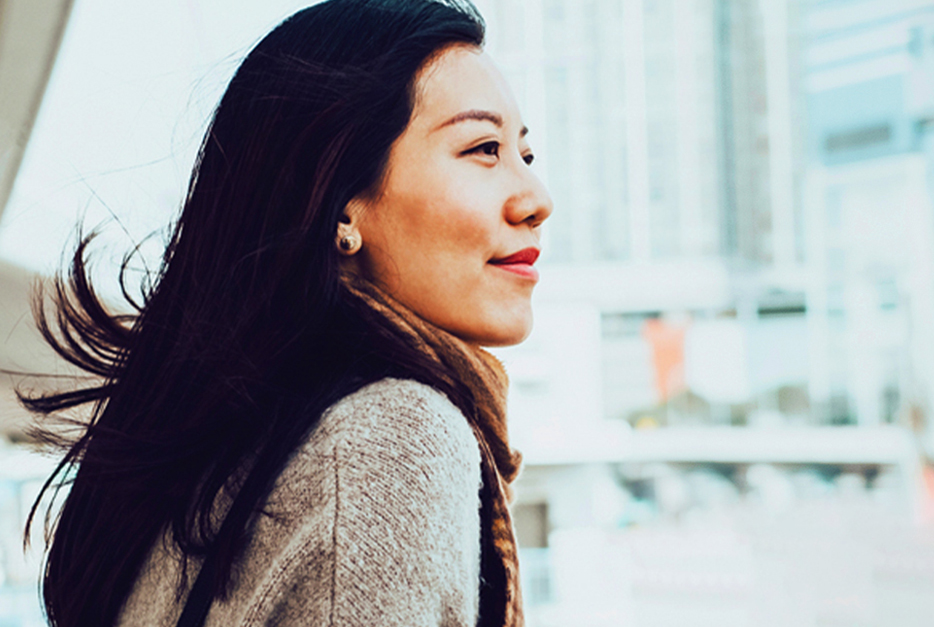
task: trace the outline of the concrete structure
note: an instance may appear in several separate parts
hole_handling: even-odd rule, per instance
[[[22,270],[7,263],[0,262],[0,339],[0,369],[14,371],[28,371],[49,366],[50,359],[44,359],[36,353],[43,350],[43,345],[31,322],[28,294],[34,277]],[[15,436],[22,433],[28,419],[26,412],[18,405],[13,391],[14,385],[21,379],[8,375],[0,374],[0,436]]]
[[[62,38],[73,0],[0,0],[0,216],[9,197]],[[30,323],[28,296],[33,277],[25,271],[5,263],[0,263],[0,369],[47,371],[53,363]],[[0,435],[21,433],[27,417],[13,400],[10,376],[0,376]]]
[[[71,8],[73,0],[1,0],[0,5],[0,215],[8,198],[47,84]]]
[[[41,337],[33,322],[31,307],[38,277],[13,265],[0,261],[0,369],[10,373],[38,373],[46,376],[31,378],[14,374],[0,374],[0,436],[15,439],[22,437],[29,424],[30,416],[18,403],[13,390],[18,386],[25,391],[36,392],[45,389],[55,389],[56,383],[64,381],[66,386],[70,386],[75,382],[74,377],[80,374],[76,368],[72,368],[56,355]]]

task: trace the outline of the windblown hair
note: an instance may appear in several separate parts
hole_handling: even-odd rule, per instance
[[[296,13],[268,34],[244,59],[215,112],[193,169],[187,196],[159,268],[133,315],[114,315],[96,294],[87,273],[89,237],[80,242],[67,274],[57,278],[51,291],[52,311],[37,294],[35,312],[42,335],[63,358],[97,377],[97,385],[42,395],[20,394],[25,407],[53,419],[59,411],[90,403],[93,411],[43,491],[71,483],[54,528],[42,582],[48,620],[56,627],[113,626],[152,546],[166,536],[176,543],[185,561],[212,554],[216,560],[213,597],[225,596],[233,564],[277,475],[329,405],[364,385],[388,375],[416,378],[447,394],[467,416],[477,410],[471,392],[416,349],[389,324],[343,287],[335,238],[345,206],[352,198],[379,189],[391,146],[409,124],[416,98],[415,81],[421,67],[448,45],[483,46],[484,24],[469,0],[331,0]],[[221,527],[217,522],[218,496],[229,489],[237,496]],[[54,421],[36,430],[46,442],[57,441]]]

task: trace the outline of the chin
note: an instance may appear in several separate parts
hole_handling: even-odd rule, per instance
[[[512,346],[520,343],[528,337],[532,329],[532,318],[530,312],[526,319],[509,324],[502,325],[497,325],[493,328],[487,329],[485,333],[479,334],[472,342],[481,346],[494,347],[501,347]]]
[[[519,344],[531,334],[533,318],[531,304],[527,302],[518,305],[506,306],[500,301],[496,305],[479,311],[474,310],[473,314],[446,320],[429,320],[439,327],[467,342],[474,345],[488,347],[503,347]]]

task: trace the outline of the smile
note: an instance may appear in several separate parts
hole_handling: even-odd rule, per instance
[[[488,263],[508,272],[512,273],[523,278],[536,282],[539,280],[539,271],[532,266],[540,255],[539,249],[530,247],[519,251],[506,257],[491,260]]]

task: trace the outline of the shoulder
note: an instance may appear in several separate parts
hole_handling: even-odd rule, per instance
[[[465,416],[446,396],[428,385],[412,380],[386,378],[368,385],[340,400],[324,413],[316,430],[305,445],[316,449],[341,450],[346,454],[363,447],[370,453],[380,452],[390,457],[411,455],[425,460],[441,456],[451,461],[458,459],[479,463],[479,452],[475,436]]]
[[[327,410],[322,418],[322,425],[361,426],[367,424],[382,431],[392,429],[394,424],[411,421],[415,427],[426,427],[430,425],[448,427],[469,426],[460,410],[443,394],[430,386],[414,380],[390,378],[385,378],[365,386],[340,400]],[[396,421],[387,422],[383,419],[395,416]]]
[[[475,494],[481,481],[479,445],[466,417],[446,396],[430,386],[413,380],[386,378],[365,386],[338,401],[324,412],[316,428],[300,446],[278,480],[270,500],[278,511],[291,511],[303,516],[309,511],[320,510],[323,494],[341,495],[362,486],[370,496],[389,490],[392,496],[386,503],[415,490],[445,491],[448,495]]]
[[[444,395],[424,384],[409,380],[385,379],[366,386],[330,407],[281,477],[272,498],[277,511],[292,514],[260,520],[253,545],[270,544],[252,555],[274,555],[272,566],[246,570],[265,574],[250,616],[276,616],[276,620],[256,620],[257,624],[304,624],[317,621],[323,624],[440,625],[471,625],[476,623],[479,581],[480,489],[481,481],[479,446],[465,417]]]

